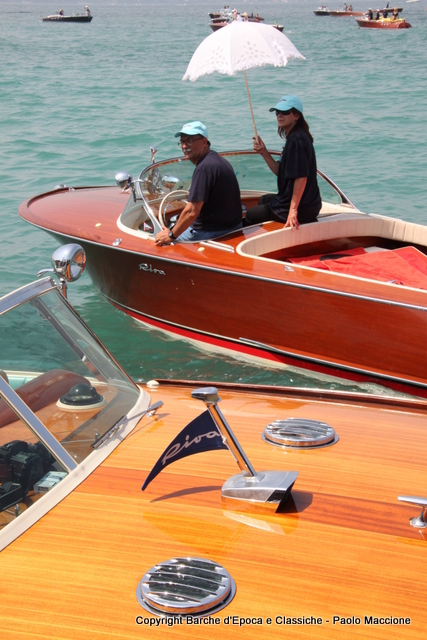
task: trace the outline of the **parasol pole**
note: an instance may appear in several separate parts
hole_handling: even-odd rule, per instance
[[[252,119],[255,137],[256,141],[258,138],[257,130],[256,128],[253,111],[251,101],[249,89],[247,79],[246,72],[247,71],[243,70],[246,86],[248,97],[250,110]]]

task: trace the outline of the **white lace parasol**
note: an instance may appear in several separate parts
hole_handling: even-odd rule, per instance
[[[234,75],[239,71],[244,71],[251,68],[267,65],[284,66],[292,59],[305,59],[289,39],[275,27],[255,22],[234,21],[210,35],[200,44],[193,55],[182,80],[194,81],[201,76],[212,73],[216,71],[223,74]]]
[[[239,71],[243,71],[245,79],[254,129],[256,137],[257,134],[245,70],[269,64],[278,67],[286,65],[288,61],[295,59],[305,59],[289,39],[275,27],[255,22],[234,21],[215,32],[202,41],[194,53],[182,79],[194,81],[201,76],[216,72],[228,75],[234,75]]]

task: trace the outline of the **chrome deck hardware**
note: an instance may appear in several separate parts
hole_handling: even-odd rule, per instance
[[[192,391],[192,397],[204,402],[219,431],[242,472],[231,477],[223,484],[221,493],[222,499],[226,506],[238,509],[245,508],[266,509],[275,511],[288,499],[293,485],[298,475],[297,471],[266,471],[256,472],[224,417],[218,406],[220,400],[217,389],[213,387],[206,387]]]
[[[51,262],[53,268],[41,269],[36,276],[40,277],[48,273],[54,273],[59,279],[61,292],[67,299],[67,292],[68,282],[73,282],[79,279],[85,269],[86,259],[86,255],[84,249],[78,244],[73,243],[59,247],[52,255]]]
[[[127,420],[124,415],[119,421],[112,426],[109,430],[104,433],[102,437],[98,437],[91,445],[93,449],[96,449],[118,431],[122,427],[125,425]],[[148,406],[150,407],[133,417],[140,419],[145,416],[150,417],[156,414],[158,409],[163,406],[163,401],[158,401]]]
[[[338,438],[333,427],[323,422],[311,419],[291,417],[283,420],[277,420],[267,425],[261,437],[269,444],[286,448],[316,448],[328,446],[337,442]]]
[[[420,497],[414,496],[398,496],[399,501],[405,502],[423,507],[421,513],[417,516],[410,519],[410,523],[413,527],[418,528],[427,528],[427,498]]]
[[[140,604],[151,613],[164,617],[185,616],[197,617],[202,616],[207,616],[222,609],[234,598],[236,587],[233,579],[224,567],[210,560],[202,558],[174,558],[157,564],[145,573],[138,586],[137,593],[137,598]]]
[[[128,189],[132,187],[133,183],[133,180],[132,175],[125,171],[120,171],[115,174],[115,180],[117,185],[121,188],[123,193],[125,193]]]

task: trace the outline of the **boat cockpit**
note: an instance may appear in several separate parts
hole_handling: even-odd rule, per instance
[[[242,256],[277,262],[287,262],[289,271],[302,268],[326,270],[339,275],[348,275],[427,290],[427,228],[422,225],[374,214],[366,214],[357,209],[347,196],[322,172],[318,170],[318,182],[322,200],[322,206],[318,221],[300,226],[298,233],[273,222],[255,225],[253,234],[247,226],[236,248],[224,246],[223,238],[208,241],[210,245],[231,250]],[[185,205],[195,165],[185,158],[176,158],[163,162],[153,163],[144,169],[136,181],[124,173],[117,174],[116,181],[122,188],[132,192],[129,200],[117,223],[122,232],[151,240],[164,226],[171,227]],[[247,209],[257,204],[261,194],[277,192],[276,177],[267,167],[261,156],[253,151],[237,151],[221,153],[233,166],[240,187],[243,216]],[[270,152],[279,159],[280,152]]]
[[[190,160],[183,157],[151,164],[142,171],[138,179],[134,181],[129,174],[121,172],[116,175],[117,184],[132,193],[124,211],[118,221],[119,228],[125,233],[146,238],[154,238],[163,226],[169,226],[182,209],[190,188],[194,167]],[[233,166],[240,187],[243,212],[256,204],[260,196],[266,193],[273,193],[277,191],[277,178],[267,167],[261,156],[253,151],[220,152]],[[339,188],[322,172],[318,170],[318,181],[323,203],[320,216],[341,212],[359,211]],[[270,152],[275,156],[280,157],[280,152]]]

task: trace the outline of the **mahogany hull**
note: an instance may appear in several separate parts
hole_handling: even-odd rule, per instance
[[[220,22],[213,22],[209,24],[210,27],[214,32],[227,25],[228,24],[230,23],[226,22],[222,22],[218,21]]]
[[[80,15],[74,16],[59,16],[49,16],[41,19],[43,22],[68,23],[72,22],[89,23],[93,20],[93,16]]]
[[[356,18],[356,22],[358,23],[359,27],[379,29],[404,29],[411,28],[411,24],[404,20],[390,21],[376,20],[372,20],[360,19]]]
[[[32,199],[19,208],[23,218],[53,234],[62,243],[79,242],[87,252],[87,269],[95,285],[112,304],[138,320],[188,339],[281,363],[285,363],[358,381],[371,381],[427,396],[427,373],[423,347],[427,334],[427,292],[361,279],[348,278],[320,270],[285,269],[284,264],[271,260],[257,260],[250,256],[192,244],[158,247],[153,242],[122,233],[116,223],[126,199],[116,188],[100,188],[48,194]],[[245,230],[223,242],[233,248],[256,231]],[[119,246],[113,246],[119,235]]]
[[[204,343],[321,372],[340,375],[353,380],[385,383],[398,390],[405,390],[407,383],[416,382],[426,384],[424,353],[419,348],[426,336],[427,308],[411,310],[383,301],[316,289],[305,286],[295,286],[290,282],[276,282],[265,277],[179,263],[147,254],[136,254],[78,240],[87,253],[87,269],[95,285],[108,300],[127,314],[149,325]],[[411,315],[411,331],[397,339],[408,321]],[[427,396],[427,390],[419,386],[418,393]]]
[[[358,11],[352,11],[330,10],[330,15],[334,17],[345,17],[358,16],[362,16],[364,12]]]

